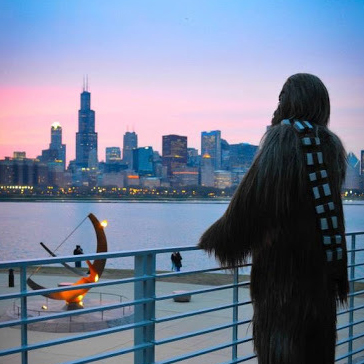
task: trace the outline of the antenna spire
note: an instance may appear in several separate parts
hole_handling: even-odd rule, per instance
[[[88,75],[86,74],[87,75],[83,75],[83,92],[87,91],[88,93]]]

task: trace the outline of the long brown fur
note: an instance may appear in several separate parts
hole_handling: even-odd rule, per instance
[[[346,243],[342,244],[344,260],[327,263],[322,245],[322,236],[317,224],[313,200],[308,184],[305,162],[299,137],[292,127],[272,122],[273,126],[267,131],[261,143],[260,149],[250,169],[236,191],[225,214],[210,227],[201,237],[199,247],[214,255],[223,266],[234,267],[245,264],[251,255],[252,260],[251,283],[251,294],[254,309],[253,322],[253,332],[254,346],[260,364],[310,364],[315,363],[334,364],[336,332],[336,302],[345,303],[348,291],[346,252]],[[316,133],[320,137],[334,202],[337,207],[340,232],[345,231],[341,197],[340,192],[346,169],[346,156],[345,151],[338,137],[327,128],[325,123],[318,124],[313,123]]]

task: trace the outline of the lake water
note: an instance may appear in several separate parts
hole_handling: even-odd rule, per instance
[[[195,245],[206,228],[223,214],[227,207],[227,202],[132,202],[0,202],[0,261],[25,259],[30,258],[45,258],[50,255],[40,246],[39,242],[43,242],[58,255],[72,255],[75,244],[80,244],[85,253],[94,253],[96,247],[95,234],[89,219],[85,220],[77,230],[62,244],[64,240],[85,218],[90,213],[94,213],[99,220],[108,220],[108,225],[105,230],[108,242],[108,251],[115,251],[147,249]],[[353,232],[364,231],[364,203],[350,202],[344,205],[346,228],[346,232]],[[210,268],[216,266],[215,260],[207,256],[204,252],[196,251],[183,253],[183,269],[193,269]],[[107,268],[132,268],[133,264],[132,259],[107,260]],[[166,254],[157,258],[157,269],[170,270],[170,256]],[[364,247],[364,238],[359,237],[357,245]],[[361,271],[357,270],[357,274],[363,275],[364,269],[360,267]],[[364,260],[364,254],[360,253],[359,259]]]

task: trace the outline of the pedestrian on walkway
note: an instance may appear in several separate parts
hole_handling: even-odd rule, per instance
[[[172,266],[172,270],[179,271],[182,266],[182,257],[180,253],[178,252],[174,252],[173,254],[172,252],[171,258]]]
[[[81,255],[83,254],[83,250],[80,245],[76,245],[76,247],[73,252],[74,255]],[[78,268],[82,267],[81,266],[81,263],[83,262],[80,261],[76,261],[75,263],[75,267]]]

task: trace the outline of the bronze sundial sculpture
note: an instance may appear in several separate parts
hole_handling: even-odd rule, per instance
[[[106,259],[97,259],[92,263],[86,259],[86,262],[89,268],[89,272],[87,276],[82,270],[72,267],[66,263],[63,264],[66,268],[83,277],[71,285],[73,286],[90,283],[96,283],[102,274],[106,263]],[[83,299],[90,288],[81,288],[76,290],[71,290],[44,294],[43,296],[53,299],[66,301],[67,306],[67,310],[83,308]],[[103,224],[91,213],[88,216],[95,230],[97,239],[97,253],[102,253],[107,252],[107,242]],[[33,290],[46,289],[37,283],[29,277],[27,283]],[[41,243],[42,247],[46,249],[52,256],[56,256],[45,244]]]

